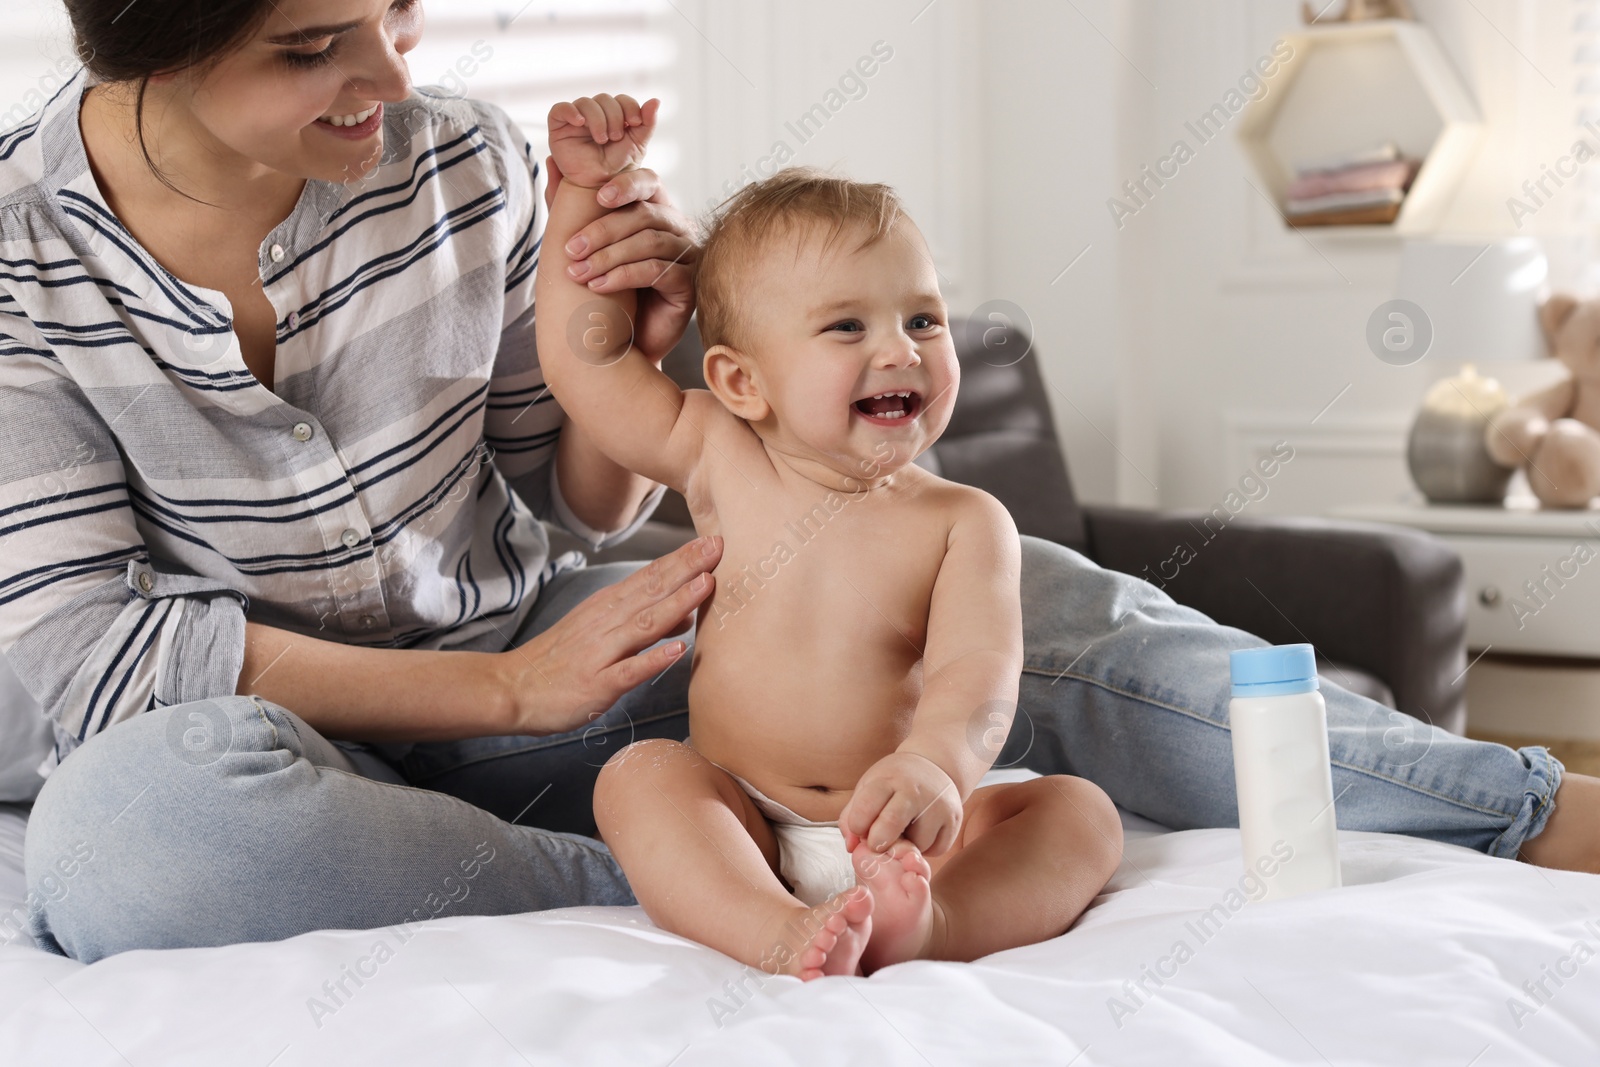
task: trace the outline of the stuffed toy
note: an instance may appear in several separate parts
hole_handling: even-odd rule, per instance
[[[1555,386],[1521,399],[1492,420],[1485,436],[1489,455],[1501,466],[1524,469],[1535,496],[1548,508],[1586,508],[1600,492],[1600,301],[1581,302],[1567,295],[1552,296],[1540,309],[1540,319],[1552,354],[1565,365],[1570,375]]]

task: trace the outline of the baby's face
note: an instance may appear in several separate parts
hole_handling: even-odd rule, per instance
[[[827,248],[823,228],[816,225],[794,238],[775,243],[753,270],[744,308],[756,383],[773,413],[759,428],[773,446],[823,462],[843,474],[870,478],[902,468],[936,441],[948,423],[960,376],[945,306],[927,246],[914,225],[903,219],[888,236],[865,248],[857,248],[864,234],[846,231]]]

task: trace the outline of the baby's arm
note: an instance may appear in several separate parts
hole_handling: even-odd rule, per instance
[[[1020,542],[1013,520],[1002,504],[984,492],[965,490],[933,591],[923,661],[923,689],[909,734],[895,752],[867,769],[839,819],[849,848],[859,836],[880,851],[903,835],[928,855],[939,855],[955,842],[965,801],[997,757],[1014,716],[1022,661],[1022,629],[1020,583]]]
[[[564,248],[574,235],[606,212],[597,202],[597,189],[619,173],[637,167],[654,126],[657,101],[650,101],[642,108],[626,96],[557,104],[550,113],[550,148],[563,177],[550,208],[536,284],[536,334],[541,367],[557,401],[612,461],[682,492],[703,441],[691,418],[683,418],[687,401],[684,392],[632,343],[632,319],[638,299],[632,291],[603,297],[572,279],[567,270],[573,261]]]

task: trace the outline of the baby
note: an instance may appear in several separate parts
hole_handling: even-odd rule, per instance
[[[557,105],[550,113],[551,154],[563,178],[552,205],[538,274],[538,348],[549,386],[563,407],[617,463],[683,492],[699,533],[723,538],[717,593],[700,611],[689,690],[691,739],[636,742],[603,768],[595,790],[596,823],[653,922],[776,975],[858,975],[915,958],[967,960],[1063,934],[1100,891],[1120,862],[1121,829],[1110,799],[1092,783],[1068,775],[982,786],[1014,714],[1022,659],[1019,537],[1005,508],[982,491],[938,478],[912,463],[945,429],[957,396],[958,364],[928,247],[890,189],[793,169],[741,191],[720,212],[706,240],[697,278],[706,390],[683,391],[631,344],[630,299],[596,297],[563,247],[601,214],[595,189],[641,161],[658,105],[605,95]]]

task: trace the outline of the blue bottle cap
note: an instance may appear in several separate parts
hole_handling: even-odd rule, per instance
[[[1319,688],[1314,649],[1311,644],[1302,643],[1231,651],[1230,656],[1232,695],[1238,697],[1271,696],[1310,692]]]

